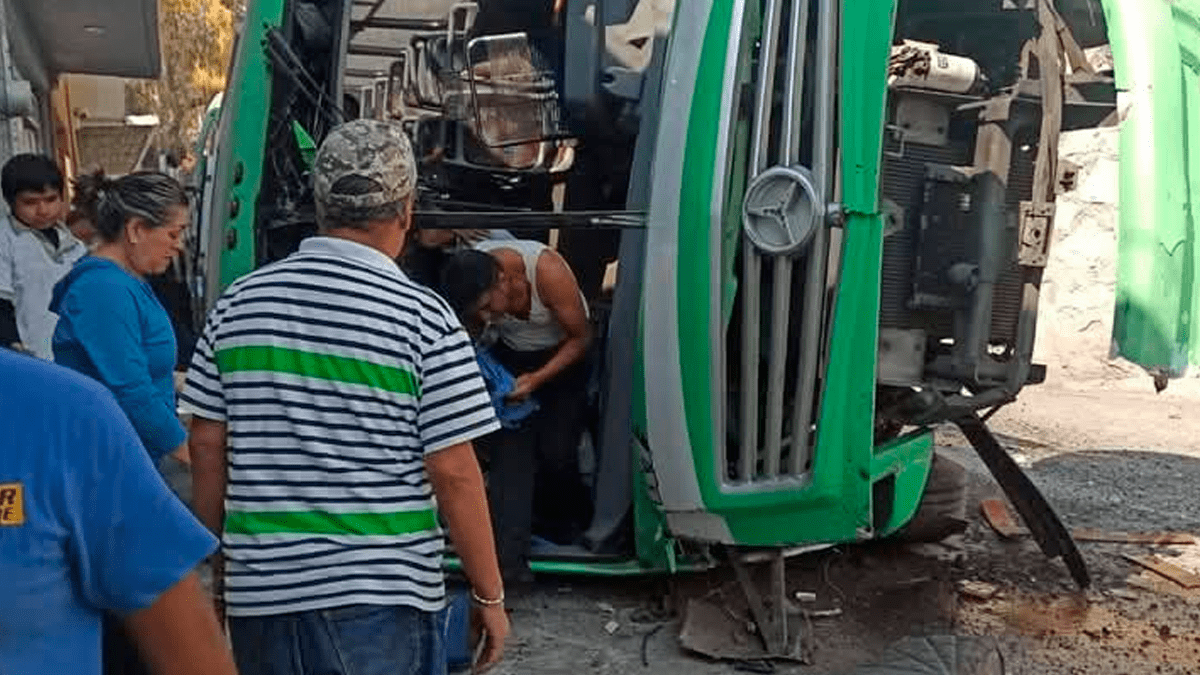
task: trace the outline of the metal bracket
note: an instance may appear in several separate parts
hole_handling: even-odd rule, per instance
[[[479,11],[479,6],[477,2],[458,2],[452,5],[448,14],[447,29],[446,33],[448,49],[453,50],[454,46],[461,41],[465,44],[476,21]]]
[[[826,206],[825,215],[825,223],[832,228],[839,228],[845,225],[847,217],[847,212],[843,204],[837,203],[831,203]]]
[[[1020,246],[1018,260],[1021,265],[1029,267],[1045,267],[1048,262],[1051,229],[1055,210],[1053,204],[1038,204],[1031,202],[1022,202],[1020,206]]]
[[[886,124],[885,129],[891,136],[897,140],[898,144],[898,151],[888,151],[885,147],[884,154],[887,158],[902,159],[905,157],[905,148],[907,139],[907,135],[904,130],[900,126],[893,124]]]
[[[731,551],[729,557],[739,584],[749,605],[750,610],[766,651],[773,655],[786,655],[789,651],[789,641],[786,605],[785,560],[782,550],[772,552],[771,561],[771,596],[765,601],[754,582],[744,561],[735,553]]]

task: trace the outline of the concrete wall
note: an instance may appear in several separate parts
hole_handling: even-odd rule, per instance
[[[71,101],[72,113],[80,115],[85,124],[107,123],[112,124],[124,124],[126,115],[126,79],[117,77],[84,75],[63,75],[59,81],[69,88]]]
[[[1119,130],[1114,127],[1064,133],[1059,157],[1080,166],[1075,190],[1059,196],[1050,260],[1044,278],[1035,360],[1049,366],[1049,384],[1060,384],[1147,378],[1141,369],[1125,361],[1109,359],[1115,296],[1118,208],[1118,166]]]

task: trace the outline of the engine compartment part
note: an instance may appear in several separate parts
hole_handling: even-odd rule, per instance
[[[985,89],[986,82],[978,64],[970,58],[943,53],[938,45],[905,39],[902,44],[893,47],[889,67],[889,87],[911,87],[929,90],[961,94],[966,94]]]
[[[942,0],[901,1],[889,67],[889,120],[884,149],[882,191],[889,205],[885,234],[880,316],[880,415],[900,425],[942,420],[1010,402],[1025,384],[1037,381],[1045,372],[1031,363],[1040,282],[1052,236],[1056,188],[1064,177],[1058,166],[1057,139],[1063,130],[1094,126],[1112,118],[1117,106],[1114,80],[1094,73],[1066,23],[1049,1],[977,3],[967,12]],[[910,350],[923,337],[923,363],[919,369]]]

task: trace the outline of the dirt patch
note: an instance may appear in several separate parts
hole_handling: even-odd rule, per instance
[[[1181,613],[1170,604],[1150,596],[1127,599],[1079,595],[1061,596],[1018,593],[1014,597],[985,602],[963,602],[958,613],[960,630],[973,634],[1019,636],[1025,639],[1021,649],[1009,651],[1015,656],[1009,672],[1084,673],[1091,675],[1127,673],[1195,673],[1200,661],[1200,637],[1194,628],[1200,624],[1200,615],[1195,611]]]

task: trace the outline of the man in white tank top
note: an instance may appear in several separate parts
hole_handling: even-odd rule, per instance
[[[489,350],[517,379],[509,399],[515,403],[533,397],[541,407],[521,428],[501,430],[482,444],[490,456],[489,492],[502,569],[507,579],[518,581],[529,576],[527,561],[532,532],[557,544],[572,544],[590,519],[591,499],[579,473],[578,448],[586,411],[587,364],[592,332],[586,303],[571,269],[559,254],[539,242],[523,240],[487,240],[475,243],[475,249],[454,253],[442,273],[441,291],[470,330],[496,340]]]
[[[474,247],[492,256],[499,264],[499,277],[488,296],[488,305],[483,308],[486,317],[497,329],[500,340],[513,351],[526,353],[553,349],[555,353],[544,366],[520,378],[513,398],[521,398],[531,394],[541,385],[553,379],[565,369],[583,359],[592,340],[586,304],[573,273],[559,254],[539,242],[523,240],[483,240]]]

